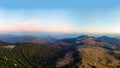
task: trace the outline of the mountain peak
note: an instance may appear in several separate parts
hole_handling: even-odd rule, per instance
[[[93,36],[83,35],[81,36],[78,37],[80,38],[87,37],[91,37]]]
[[[83,40],[95,40],[95,38],[91,36],[85,35],[81,36],[80,36],[76,38],[78,41]]]

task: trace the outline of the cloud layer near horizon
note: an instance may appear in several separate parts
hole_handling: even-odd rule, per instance
[[[3,13],[5,14],[1,13],[0,25],[1,23],[0,27],[1,27],[0,31],[6,32],[7,31],[13,31],[18,32],[16,31],[20,32],[18,31],[27,32],[41,32],[39,31],[48,32],[67,32],[71,31],[71,27],[67,24],[71,23],[68,21],[66,16],[67,16],[65,11],[63,11],[59,10],[61,11],[53,11],[47,12],[39,11],[41,12],[37,11],[34,11],[30,13],[26,13],[29,11],[24,11],[23,13],[21,12],[16,11],[14,14],[12,11],[12,15],[10,12]]]
[[[99,10],[94,9],[94,10],[89,9],[91,10],[86,9],[82,10],[49,10],[16,10],[0,10],[0,32],[61,32],[82,33],[114,33],[119,34],[120,32],[120,26],[119,28],[120,22],[120,12],[119,14],[120,9],[118,8],[111,8],[113,9]]]

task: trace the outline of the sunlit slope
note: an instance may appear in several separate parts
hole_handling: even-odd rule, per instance
[[[86,45],[86,46],[76,48],[78,49],[77,50],[80,54],[81,59],[82,57],[82,64],[79,65],[80,68],[89,68],[93,67],[94,68],[94,67],[99,68],[115,68],[120,65],[120,63],[119,65],[120,60],[116,59],[113,55],[109,54],[109,51],[106,49],[99,47]]]

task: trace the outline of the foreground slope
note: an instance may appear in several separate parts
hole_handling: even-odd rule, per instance
[[[96,38],[89,36],[80,36],[80,37],[68,39],[66,40],[62,40],[56,44],[58,44],[58,46],[66,47],[66,44],[62,44],[64,43],[62,42],[67,43],[67,47],[68,49],[66,53],[63,58],[60,58],[58,59],[56,67],[58,68],[62,68],[60,67],[65,68],[119,68],[120,66],[120,51],[118,50],[119,46],[115,44],[102,41],[97,38]],[[69,49],[68,47],[69,45]]]
[[[79,65],[80,68],[92,68],[90,67],[95,68],[115,68],[120,65],[119,62],[120,64],[120,60],[117,59],[113,56],[109,54],[109,50],[99,47],[93,46],[89,47],[91,46],[87,45],[82,47],[77,47],[77,50],[80,54],[81,59],[82,57],[82,64]]]
[[[1,47],[0,48],[0,68],[55,68],[55,64],[56,60],[57,59],[59,55],[60,49],[54,46],[45,45],[45,44],[29,43],[22,43],[18,45],[13,49],[8,49]]]

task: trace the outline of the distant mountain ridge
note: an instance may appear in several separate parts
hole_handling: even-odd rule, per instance
[[[74,38],[70,38],[59,40],[57,43],[53,44],[61,47],[66,48],[73,46],[87,45],[92,45],[97,46],[106,47],[106,46],[112,49],[115,49],[120,48],[119,44],[120,42],[120,40],[118,39],[105,36],[99,37],[95,37],[84,35],[82,36],[81,36]]]
[[[21,43],[25,42],[38,43],[48,43],[49,44],[54,42],[58,39],[48,36],[44,37],[39,37],[26,35],[17,36],[15,35],[2,35],[1,37],[0,35],[0,40],[4,42],[11,43]]]
[[[120,39],[109,37],[105,36],[101,36],[101,37],[96,38],[102,41],[110,43],[115,44],[119,46],[120,46]]]

